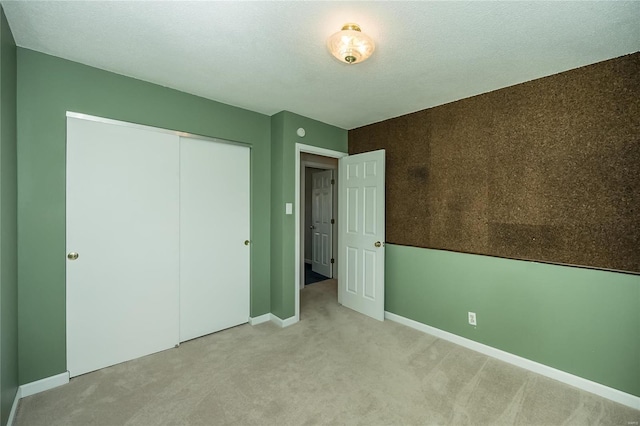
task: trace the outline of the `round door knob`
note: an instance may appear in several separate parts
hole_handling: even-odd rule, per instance
[[[374,243],[374,246],[378,248],[382,246],[382,243],[379,241],[378,241]]]
[[[68,252],[67,258],[70,260],[75,260],[79,257],[78,253],[74,252],[70,252],[69,254]]]
[[[250,244],[250,240],[245,240],[244,243],[244,245],[248,246]]]

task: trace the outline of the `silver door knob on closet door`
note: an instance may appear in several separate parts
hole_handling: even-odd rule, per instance
[[[244,243],[244,245],[248,246],[250,244],[250,240],[245,240]]]
[[[74,260],[78,259],[79,255],[78,253],[74,252],[70,252],[69,254],[68,252],[67,258],[70,260]]]
[[[382,243],[379,241],[378,241],[374,243],[374,246],[378,248],[382,246]]]

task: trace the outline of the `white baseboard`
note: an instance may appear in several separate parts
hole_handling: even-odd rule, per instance
[[[284,320],[275,315],[271,313],[267,313],[269,314],[264,314],[259,316],[255,318],[249,318],[249,325],[256,325],[271,321],[272,322],[282,328],[287,327],[296,323],[299,321],[295,316],[290,317]]]
[[[385,312],[385,318],[417,330],[451,342],[511,364],[589,392],[635,409],[640,410],[640,397],[635,396],[580,377],[510,353],[477,342],[427,325],[389,312]]]
[[[41,392],[69,383],[69,371],[53,376],[49,377],[33,382],[21,385],[19,389],[20,393],[20,397],[22,398]]]
[[[271,321],[271,314],[267,313],[254,318],[249,317],[249,324],[253,326],[267,322]]]
[[[7,426],[12,426],[14,421],[20,398],[21,400],[21,390],[19,386],[17,390],[16,389],[16,394],[8,418],[7,422]]]
[[[295,316],[290,317],[284,320],[280,318],[273,314],[271,314],[271,321],[282,328],[287,327],[296,323],[299,321]]]
[[[70,378],[68,371],[63,373],[19,386],[17,390],[13,404],[7,422],[7,426],[12,426],[14,421],[20,399],[26,397],[48,390],[55,388],[68,383]]]

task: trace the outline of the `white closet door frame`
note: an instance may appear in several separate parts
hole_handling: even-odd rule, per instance
[[[227,145],[235,145],[248,148],[250,153],[250,146],[244,143],[218,139],[165,129],[158,128],[147,126],[79,113],[68,111],[66,115],[70,118],[120,126],[126,128],[133,128],[152,131],[158,133],[171,135],[187,139],[193,138],[202,141],[214,142]],[[174,324],[166,327],[166,335],[169,336],[170,344],[165,343],[149,352],[136,355],[127,359],[130,359],[160,350],[179,345],[180,340],[179,312],[179,289],[176,289],[175,296],[175,313],[169,313],[166,318],[174,318]],[[69,283],[67,282],[66,316],[67,342],[67,364],[69,367],[70,361],[70,345],[77,345],[79,342],[70,337],[70,333],[75,333],[70,328],[70,319],[69,308],[74,302],[70,300]],[[81,368],[68,368],[71,372],[72,377],[90,371],[93,367],[82,366]],[[73,263],[85,258],[81,254],[77,261],[73,261],[67,260],[67,277],[69,277],[69,268],[80,265]],[[246,301],[247,311],[245,322],[249,315],[248,308],[250,305],[250,278],[249,278]],[[67,252],[73,251],[73,242],[67,239]],[[67,229],[69,229],[69,221],[74,219],[67,214]],[[109,365],[127,360],[125,356],[121,360],[109,363]],[[176,160],[179,160],[179,145],[176,154]],[[250,228],[246,239],[250,241]],[[107,367],[106,363],[98,368]],[[250,215],[250,204],[247,214]],[[246,249],[251,250],[249,245]],[[177,260],[180,255],[176,255]]]

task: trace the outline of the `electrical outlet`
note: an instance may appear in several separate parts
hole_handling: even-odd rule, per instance
[[[468,323],[471,325],[476,326],[477,324],[477,322],[476,313],[472,312],[468,312]]]

